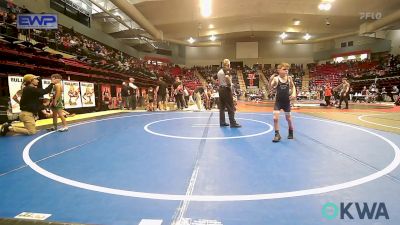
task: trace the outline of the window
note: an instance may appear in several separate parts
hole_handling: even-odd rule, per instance
[[[338,57],[333,60],[338,63],[339,63],[343,61],[345,59],[342,57]]]
[[[368,54],[361,54],[360,59],[363,60],[368,58]]]
[[[89,27],[90,27],[90,14],[89,16],[86,14],[73,7],[64,0],[51,0],[50,3],[50,7],[55,10]]]
[[[356,56],[352,55],[351,55],[346,58],[349,60],[355,60],[356,58]]]

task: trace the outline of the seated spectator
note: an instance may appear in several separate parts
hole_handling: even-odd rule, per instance
[[[39,113],[38,112],[39,119],[43,119],[52,118],[52,111],[50,107],[50,99],[46,98],[42,100],[42,104],[40,108]]]
[[[53,114],[53,112],[51,108],[50,107],[50,99],[46,98],[41,102],[43,102],[42,107],[41,105],[40,110],[38,114],[40,120],[41,119],[45,119],[52,118]],[[68,111],[64,110],[62,111],[65,118],[70,117],[72,117],[76,115],[75,113],[69,113]]]
[[[12,13],[11,13],[9,14],[8,14],[6,19],[5,22],[9,24],[12,24],[16,22],[16,15]]]
[[[7,16],[7,13],[3,11],[0,9],[0,23],[3,23],[5,20]]]
[[[394,103],[395,102],[397,97],[399,96],[399,90],[396,85],[393,85],[391,93],[391,99]]]

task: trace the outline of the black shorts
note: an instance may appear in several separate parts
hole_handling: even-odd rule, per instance
[[[157,99],[159,101],[164,101],[165,103],[166,99],[166,93],[164,94],[158,94]]]
[[[288,102],[280,102],[276,101],[274,107],[274,111],[280,111],[281,109],[285,111],[283,112],[291,112],[291,108],[290,101]]]

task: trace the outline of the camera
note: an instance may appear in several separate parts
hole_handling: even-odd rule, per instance
[[[326,26],[330,26],[330,22],[328,18],[325,19],[325,24]]]

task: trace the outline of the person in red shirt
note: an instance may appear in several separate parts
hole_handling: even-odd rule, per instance
[[[325,87],[325,98],[326,106],[331,106],[331,102],[330,102],[332,94],[332,89],[329,83],[327,83]]]

